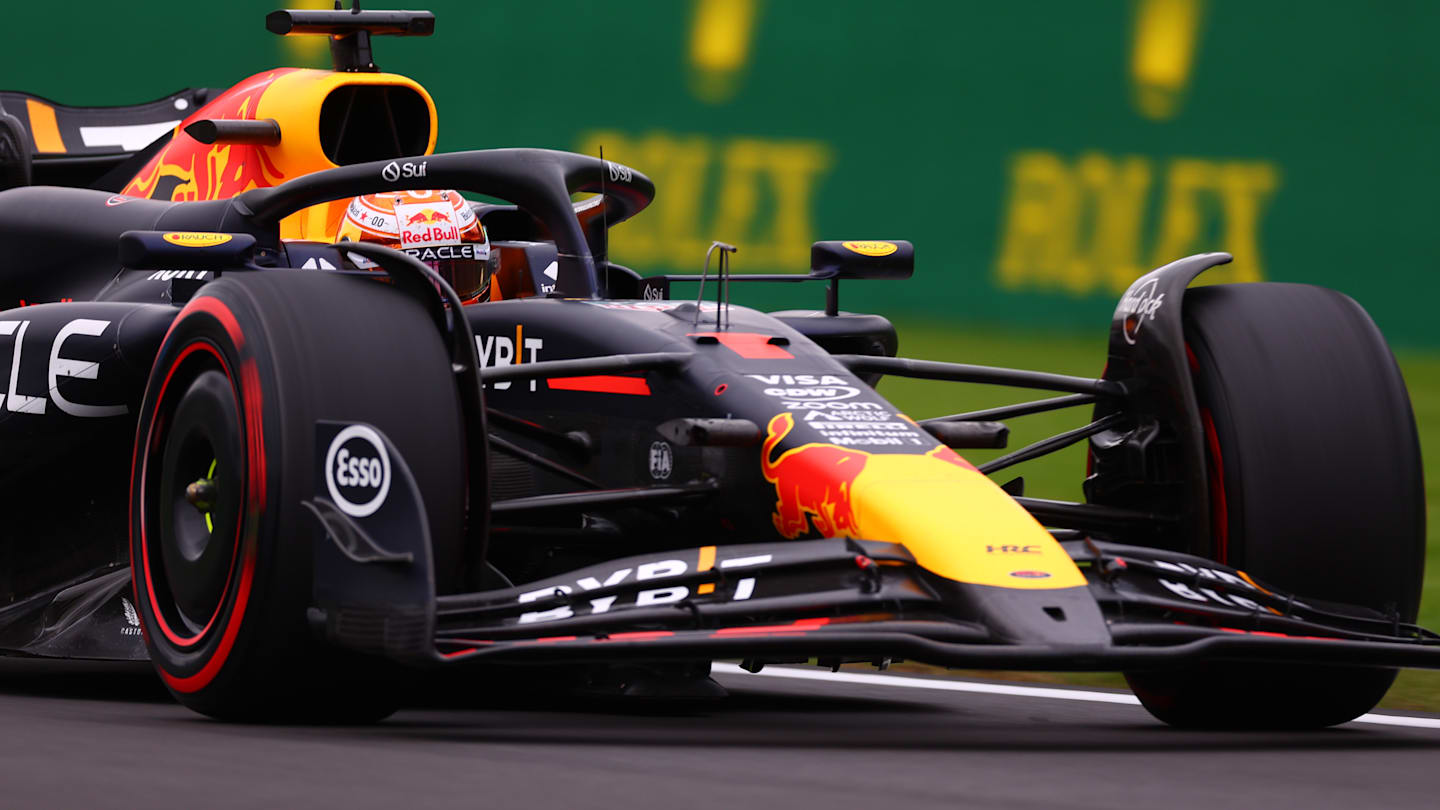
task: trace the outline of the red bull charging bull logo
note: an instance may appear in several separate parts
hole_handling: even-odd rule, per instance
[[[786,411],[771,419],[762,448],[762,474],[776,489],[777,501],[772,519],[777,532],[786,539],[794,539],[813,530],[826,537],[860,537],[853,504],[854,484],[875,455],[869,452],[821,442],[808,443],[781,453],[778,458],[772,458],[775,450],[795,427],[794,415]],[[923,455],[972,470],[972,466],[948,448],[938,446]]]
[[[950,449],[929,438],[914,422],[899,414],[893,415],[916,429],[898,449],[859,450],[823,441],[805,443],[775,455],[780,445],[798,429],[824,439],[826,435],[813,428],[797,426],[795,414],[784,411],[769,421],[761,462],[763,477],[775,487],[776,500],[772,519],[776,532],[788,540],[815,533],[821,536],[874,540],[902,544],[922,567],[936,575],[957,581],[1013,589],[1053,589],[1085,586],[1085,577],[1048,531],[1005,491]],[[998,542],[1027,550],[1022,570],[1011,555],[991,553]],[[911,445],[910,437],[929,439]]]
[[[404,223],[408,226],[423,226],[429,223],[443,221],[448,223],[451,222],[450,216],[444,212],[432,209],[425,209],[411,215]]]
[[[772,460],[773,451],[794,427],[794,418],[789,412],[776,415],[769,423],[767,437],[762,447],[762,472],[767,481],[775,485],[777,493],[776,510],[772,517],[777,532],[787,539],[793,539],[807,532],[813,519],[814,529],[827,537],[841,536],[854,537],[855,523],[850,501],[851,486],[868,461],[869,453],[824,443],[811,443],[789,450]]]

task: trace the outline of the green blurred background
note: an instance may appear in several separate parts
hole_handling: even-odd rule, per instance
[[[412,75],[432,92],[440,112],[439,150],[525,145],[605,153],[650,174],[660,190],[650,211],[614,231],[613,258],[644,272],[699,270],[710,239],[735,242],[737,272],[805,271],[814,239],[905,238],[917,245],[916,276],[909,282],[849,282],[841,305],[888,315],[900,325],[903,355],[1096,374],[1103,362],[1105,326],[1118,294],[1141,272],[1189,253],[1228,249],[1236,263],[1207,274],[1209,282],[1274,280],[1319,283],[1351,294],[1370,311],[1400,353],[1428,456],[1440,460],[1440,330],[1432,324],[1440,230],[1432,225],[1440,163],[1433,145],[1440,75],[1440,4],[1427,0],[1328,0],[1322,3],[1143,0],[936,3],[929,0],[634,0],[606,3],[430,0],[438,31],[432,39],[377,39],[376,60],[384,70]],[[68,104],[135,104],[186,86],[222,87],[274,65],[329,66],[324,40],[271,36],[262,17],[281,2],[75,2],[8,7],[2,83]],[[892,379],[881,388],[916,418],[1017,399],[1020,393]],[[1030,494],[1079,498],[1081,449],[1024,468]],[[743,286],[739,301],[767,308],[821,305],[821,291],[800,285]],[[1440,679],[1407,674],[1390,705],[1439,707]],[[1016,424],[1012,445],[1075,424],[1084,414],[1038,415]],[[1440,627],[1440,577],[1429,576],[1424,622]],[[1430,464],[1428,497],[1435,503],[1440,471]]]

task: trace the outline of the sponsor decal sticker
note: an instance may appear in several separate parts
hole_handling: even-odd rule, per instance
[[[1037,554],[1041,553],[1040,547],[1036,545],[986,545],[986,552],[990,554]]]
[[[1146,321],[1154,319],[1165,298],[1164,294],[1157,295],[1158,277],[1139,281],[1126,292],[1117,308],[1117,314],[1123,316],[1122,334],[1127,343],[1134,345],[1139,332]]]
[[[605,161],[609,169],[609,177],[612,182],[618,181],[627,183],[632,181],[633,174],[631,169],[624,165],[608,161]]]
[[[633,599],[628,591],[585,600],[584,593],[621,586],[682,577],[691,571],[690,565],[682,559],[663,559],[609,571],[603,575],[586,576],[574,580],[574,584],[552,584],[519,594],[516,602],[524,604],[561,595],[576,597],[568,604],[546,610],[527,612],[519,616],[518,623],[525,624],[568,619],[580,614],[598,615],[609,612],[623,596],[626,601],[617,607],[643,607],[681,602],[692,594],[688,586],[655,584],[659,586],[633,592]],[[724,570],[741,569],[771,563],[773,554],[725,559],[714,566]],[[734,582],[734,591],[728,595],[729,601],[745,601],[753,595],[756,577],[743,577]],[[702,593],[712,594],[716,591],[712,588]],[[701,567],[697,571],[710,570]]]
[[[412,161],[399,162],[391,161],[381,169],[382,179],[388,182],[395,182],[402,178],[418,178],[425,177],[427,173],[428,160],[417,163]]]
[[[1049,572],[1034,570],[1019,570],[1010,572],[1010,577],[1025,579],[1042,579],[1049,578],[1053,575]]]
[[[145,279],[151,281],[169,281],[173,279],[202,280],[208,280],[213,279],[214,275],[212,271],[204,270],[166,270],[153,272]]]
[[[444,201],[437,203],[396,203],[394,207],[399,222],[401,249],[443,245],[458,245],[461,241],[457,213],[450,203]]]
[[[804,402],[826,402],[849,399],[860,395],[860,388],[835,375],[787,374],[751,374],[747,376],[766,385],[763,391],[766,395],[789,401]]]
[[[169,232],[162,235],[164,241],[183,247],[211,247],[227,243],[233,238],[231,234],[202,232]]]
[[[884,241],[844,241],[841,245],[854,253],[874,257],[881,257],[893,254],[899,249],[895,243]]]
[[[104,202],[107,207],[112,207],[136,200],[139,198],[123,195],[113,195]]]
[[[1217,569],[1153,559],[1151,563],[1160,568],[1185,578],[1188,582],[1178,582],[1159,578],[1158,583],[1173,595],[1195,602],[1212,602],[1229,606],[1237,606],[1249,610],[1265,610],[1274,613],[1273,609],[1264,607],[1255,601],[1228,591],[1223,595],[1215,588],[1205,587],[1204,582],[1208,580],[1259,593],[1258,589],[1247,579],[1239,574]],[[1311,607],[1299,600],[1293,600],[1293,605],[1306,609]]]
[[[142,635],[139,618],[135,609],[129,600],[122,596],[120,600],[124,617],[126,622],[126,626],[121,628],[121,634],[128,636],[138,636]]]
[[[0,338],[13,338],[8,385],[0,389],[0,410],[37,415],[44,415],[50,402],[68,415],[89,418],[117,416],[128,413],[128,406],[123,404],[96,405],[72,401],[74,382],[65,382],[62,392],[61,377],[70,380],[97,380],[104,360],[83,359],[73,356],[73,343],[67,352],[67,343],[74,341],[92,347],[85,353],[92,356],[103,350],[105,359],[114,356],[113,341],[86,341],[82,339],[102,337],[112,322],[105,320],[81,318],[66,322],[48,342],[44,337],[25,338],[27,331],[32,324],[30,320],[0,321]],[[48,352],[43,347],[47,342],[49,359],[45,389],[34,394],[20,393],[20,370],[30,363],[22,357],[33,356],[38,347],[42,357]]]
[[[933,446],[936,442],[904,415],[890,411],[884,402],[864,400],[865,388],[859,381],[832,374],[749,374],[745,376],[763,385],[762,393],[780,400],[785,410],[805,413],[801,420],[828,442],[844,446],[875,446],[914,447]]]
[[[457,245],[451,244],[417,248],[405,248],[404,252],[424,262],[432,262],[441,260],[464,259],[479,261],[488,260],[491,251],[487,244],[477,243],[465,243]]]
[[[538,361],[538,356],[544,345],[544,337],[525,336],[523,324],[516,324],[513,336],[507,335],[476,335],[475,340],[481,368]],[[499,390],[511,389],[512,381],[503,381],[492,383],[485,383],[485,387]],[[529,391],[536,391],[538,380],[528,380]]]
[[[669,478],[673,470],[673,456],[671,446],[665,441],[656,441],[650,446],[649,455],[649,468],[651,477],[656,480],[664,480]]]
[[[350,516],[360,518],[366,517],[379,510],[386,500],[391,482],[391,462],[380,435],[369,426],[355,424],[343,428],[331,442],[326,455],[324,473],[326,486],[332,500],[341,511]]]

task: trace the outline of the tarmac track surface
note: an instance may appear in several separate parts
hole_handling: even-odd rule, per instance
[[[378,726],[341,728],[223,725],[192,714],[173,703],[146,666],[74,664],[0,659],[0,808],[101,807],[188,808],[334,807],[412,810],[436,806],[569,808],[968,807],[1023,808],[1212,807],[1435,807],[1440,730],[1356,723],[1323,732],[1245,734],[1172,731],[1132,705],[720,673],[732,696],[716,705],[655,712],[611,702],[510,692],[477,696],[465,681],[450,681],[413,696],[412,705]]]

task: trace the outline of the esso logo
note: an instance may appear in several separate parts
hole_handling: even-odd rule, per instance
[[[332,441],[326,454],[325,469],[325,480],[331,499],[342,512],[353,517],[366,517],[377,511],[385,502],[391,482],[391,463],[379,434],[369,426],[351,425],[341,430]]]

